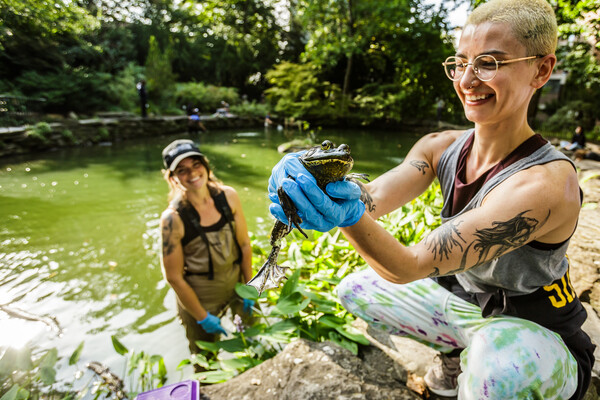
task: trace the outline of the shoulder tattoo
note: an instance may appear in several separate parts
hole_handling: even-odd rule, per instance
[[[449,255],[456,250],[462,252],[461,263],[457,268],[446,273],[448,275],[461,272],[466,269],[467,255],[476,254],[477,258],[476,266],[498,257],[510,250],[521,247],[529,241],[533,233],[547,222],[550,212],[542,222],[534,218],[524,216],[529,210],[525,210],[509,220],[503,221],[493,221],[491,228],[477,229],[474,234],[475,239],[467,245],[458,229],[461,221],[456,222],[451,221],[443,225],[425,239],[425,243],[429,244],[428,248],[433,254],[435,260],[449,259]],[[439,276],[439,269],[435,268],[430,277]],[[462,242],[466,245],[463,250]]]
[[[163,257],[170,255],[174,250],[175,246],[172,242],[173,226],[173,215],[170,214],[165,217],[163,224],[162,231],[162,247]]]
[[[431,167],[429,165],[427,162],[420,160],[412,160],[408,163],[412,166],[418,169],[424,175],[427,173],[426,169]]]

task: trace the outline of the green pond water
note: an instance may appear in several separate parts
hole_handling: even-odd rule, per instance
[[[176,320],[174,293],[162,278],[159,262],[159,215],[166,206],[167,186],[160,173],[162,148],[176,138],[188,138],[187,132],[178,135],[115,143],[111,145],[61,150],[35,155],[0,160],[0,305],[18,313],[27,313],[46,318],[48,324],[10,316],[0,310],[0,346],[22,346],[29,342],[42,349],[56,347],[65,361],[81,342],[85,343],[79,367],[90,361],[101,361],[121,374],[124,358],[113,351],[110,336],[115,334],[130,349],[165,356],[170,382],[182,380],[190,371],[176,372],[175,367],[189,355],[183,329]],[[282,156],[276,150],[278,145],[291,139],[293,135],[282,131],[257,129],[216,131],[194,138],[209,158],[218,178],[236,188],[241,198],[250,231],[265,237],[274,223],[268,212],[267,183],[271,169]],[[368,173],[373,179],[398,164],[419,135],[408,132],[357,131],[318,131],[317,140],[331,139],[335,144],[346,143],[351,147],[355,163],[354,172]],[[75,369],[62,364],[58,379],[69,379]]]

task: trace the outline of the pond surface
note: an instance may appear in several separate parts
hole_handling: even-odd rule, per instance
[[[15,313],[30,314],[45,318],[46,323],[11,317],[0,310],[0,347],[8,345],[19,347],[29,342],[42,349],[56,347],[63,360],[58,378],[70,379],[75,370],[64,362],[81,342],[85,342],[79,367],[90,361],[100,361],[122,375],[124,359],[113,350],[110,337],[115,334],[128,349],[165,356],[170,383],[180,381],[191,371],[176,372],[176,365],[189,355],[185,335],[176,318],[174,294],[162,277],[159,262],[159,215],[166,207],[167,186],[160,173],[162,148],[175,139],[189,136],[181,135],[115,143],[111,145],[61,150],[40,155],[0,160],[0,305]],[[214,131],[194,138],[209,158],[218,178],[236,188],[241,198],[250,230],[257,235],[268,235],[273,221],[268,213],[267,184],[271,169],[281,157],[275,148],[293,137],[279,130]],[[327,139],[350,145],[355,162],[354,172],[369,173],[372,179],[398,164],[419,135],[404,132],[343,131],[317,132],[317,142]]]

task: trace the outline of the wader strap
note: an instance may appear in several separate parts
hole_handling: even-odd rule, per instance
[[[185,218],[190,221],[196,232],[202,239],[205,242],[208,253],[209,268],[208,275],[208,280],[214,280],[214,270],[212,257],[210,249],[210,244],[206,235],[200,224],[200,219],[198,213],[194,210],[187,204],[180,208],[180,213],[183,212]],[[199,275],[205,275],[203,274],[196,274]]]
[[[234,241],[236,245],[238,252],[238,257],[236,261],[237,265],[241,263],[242,255],[242,251],[237,239],[236,232],[233,227],[232,222],[234,219],[233,214],[229,205],[226,199],[225,193],[222,191],[213,198],[216,207],[221,213],[225,218],[229,225],[232,232]]]

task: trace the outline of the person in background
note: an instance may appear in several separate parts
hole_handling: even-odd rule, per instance
[[[438,125],[438,127],[441,126],[442,120],[442,116],[445,105],[445,101],[441,98],[440,97],[436,103],[436,121]]]
[[[148,99],[146,87],[146,82],[145,80],[141,80],[137,83],[136,88],[137,88],[140,101],[140,107],[142,119],[147,117]]]
[[[373,326],[420,341],[440,351],[440,362],[423,377],[431,392],[444,396],[456,396],[460,399],[583,399],[590,382],[595,347],[581,327],[588,315],[570,283],[567,247],[577,224],[582,198],[574,163],[534,131],[527,123],[527,109],[533,95],[549,80],[556,62],[557,28],[555,13],[546,0],[491,0],[474,9],[463,28],[455,56],[448,58],[442,65],[462,103],[466,118],[474,123],[474,129],[437,132],[424,136],[414,145],[401,164],[368,184],[341,181],[327,184],[326,195],[298,160],[299,153],[288,154],[274,167],[269,183],[270,210],[279,220],[288,223],[276,193],[281,186],[295,204],[304,229],[327,231],[337,226],[370,266],[366,269],[346,276],[337,287],[337,294],[346,309]],[[442,225],[414,245],[405,246],[378,224],[376,219],[401,207],[424,192],[438,178],[445,203],[441,212]]]
[[[230,113],[230,110],[229,105],[225,100],[221,101],[221,108],[217,108],[216,112],[212,116],[219,117],[230,117],[234,115]]]
[[[585,160],[600,161],[600,153],[589,150],[583,149],[579,149],[575,151],[573,155],[573,159],[576,161]]]
[[[566,140],[560,141],[560,147],[565,150],[572,151],[580,149],[584,149],[586,144],[586,139],[584,130],[581,125],[577,125],[574,132],[570,142]]]
[[[271,118],[269,113],[267,113],[265,117],[264,124],[265,127],[268,127],[273,124],[273,122]]]
[[[252,277],[251,262],[251,246],[241,202],[235,189],[217,180],[206,157],[191,140],[180,139],[174,141],[164,148],[162,154],[164,166],[163,175],[170,188],[168,199],[169,203],[160,220],[162,249],[161,264],[164,277],[175,291],[179,316],[186,330],[190,350],[193,355],[199,351],[195,341],[216,341],[219,335],[227,334],[221,323],[220,317],[229,305],[232,309],[232,314],[239,314],[247,325],[251,322],[253,301],[239,298],[234,291],[237,282],[248,282]]]
[[[575,130],[571,140],[571,143],[575,146],[571,149],[573,150],[578,149],[584,149],[586,145],[586,139],[585,132],[582,126],[578,125]]]
[[[200,130],[203,132],[207,132],[207,130],[203,123],[201,122],[198,108],[194,108],[188,118],[188,133],[193,134],[197,134]]]

